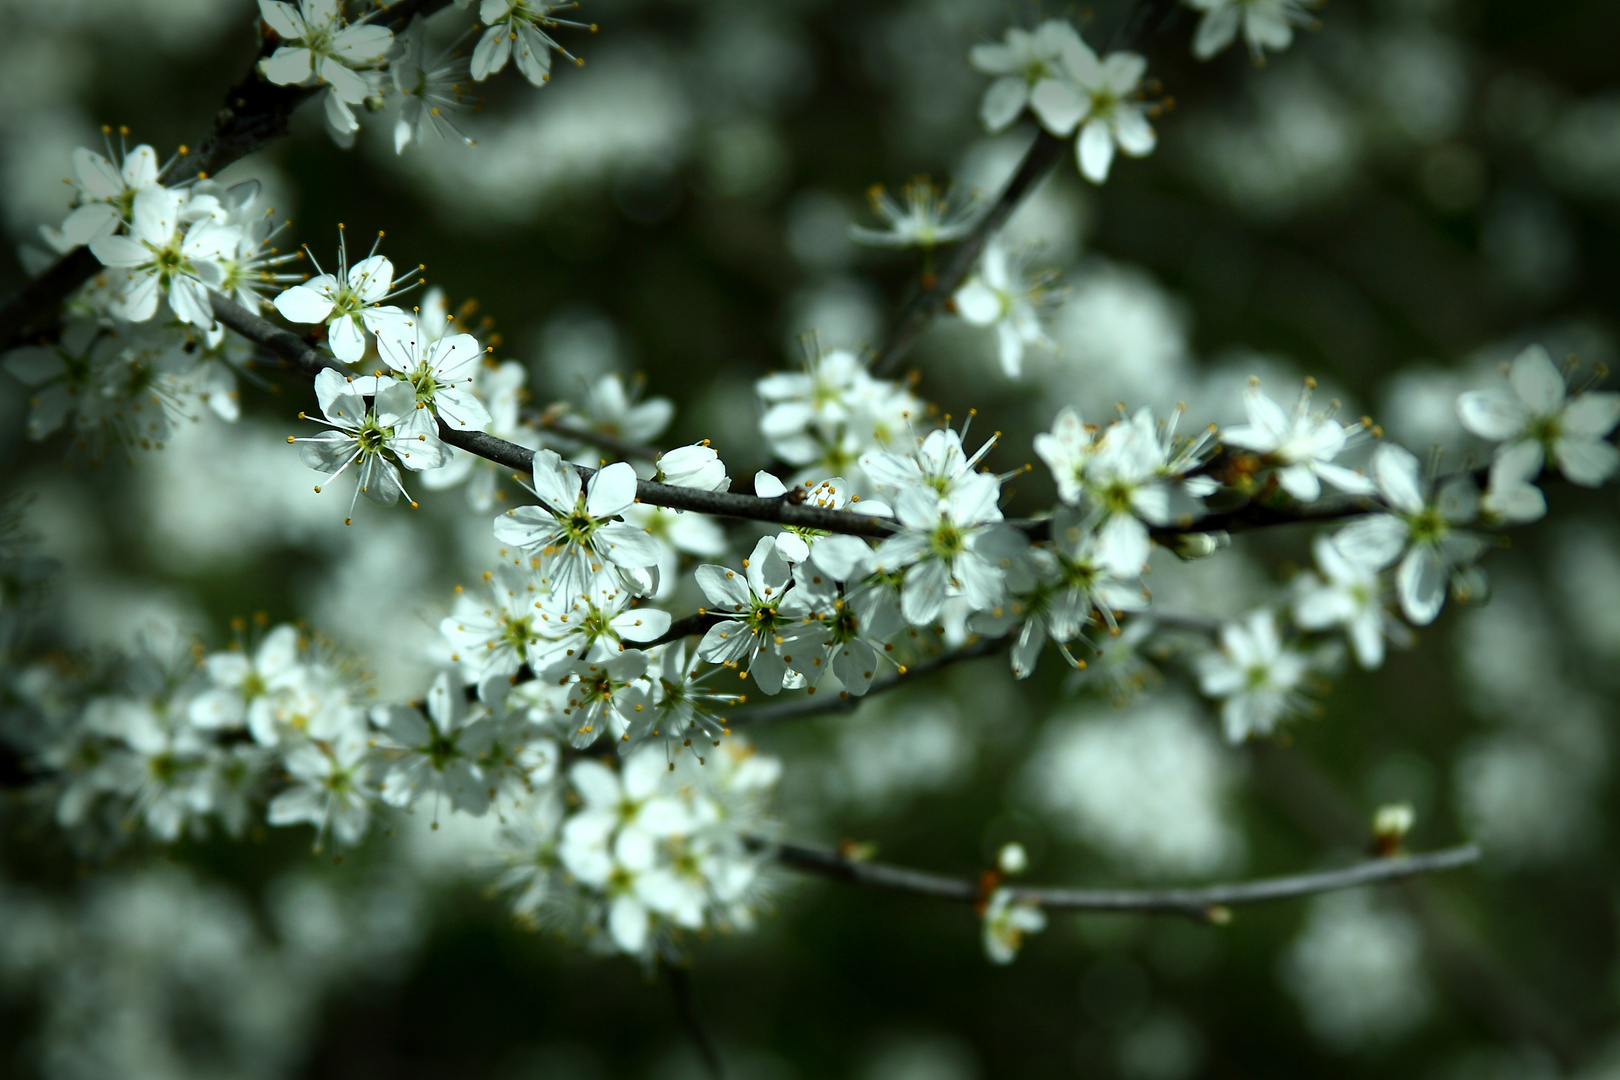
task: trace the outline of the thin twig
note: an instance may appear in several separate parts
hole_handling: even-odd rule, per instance
[[[945,307],[973,269],[985,247],[1027,197],[1063,158],[1072,139],[1056,137],[1043,129],[1038,132],[1003,190],[971,231],[954,250],[936,278],[917,290],[903,307],[883,345],[878,349],[871,369],[879,375],[892,373],[936,314]],[[1176,0],[1136,0],[1113,37],[1109,51],[1137,48],[1163,24],[1176,7]]]
[[[555,415],[548,412],[532,416],[535,423],[543,430],[579,444],[590,445],[610,452],[622,459],[639,459],[655,462],[662,452],[658,448],[631,443],[581,424],[568,415]]]
[[[895,674],[874,681],[865,695],[858,696],[847,693],[807,696],[746,709],[723,719],[728,729],[853,710],[870,697],[917,681],[920,677],[960,663],[991,655],[1005,647],[1012,640],[1007,637],[979,639],[964,649],[944,653],[924,661],[906,666]]]
[[[167,187],[212,175],[288,132],[288,121],[297,107],[320,91],[320,87],[280,86],[267,82],[258,71],[258,61],[274,49],[276,42],[268,41],[258,50],[244,75],[227,93],[212,130],[194,150],[179,157],[161,179]],[[14,292],[0,307],[0,352],[22,343],[49,326],[63,302],[103,268],[86,246],[69,253]],[[399,32],[415,14],[429,15],[448,4],[449,0],[400,0],[377,23]]]
[[[697,1008],[687,968],[676,963],[661,961],[660,966],[667,974],[680,1021],[714,1080],[723,1080],[724,1073],[723,1063],[717,1048]]]
[[[1200,887],[1157,890],[1087,889],[1038,886],[1006,886],[1013,899],[1056,910],[1182,914],[1208,920],[1217,910],[1400,880],[1427,873],[1454,869],[1475,863],[1482,855],[1478,845],[1469,844],[1423,854],[1371,860],[1340,869]],[[838,850],[756,841],[757,846],[773,852],[778,861],[791,868],[836,880],[956,902],[979,903],[987,899],[982,881],[850,858]]]
[[[900,313],[888,337],[877,353],[871,368],[878,375],[889,374],[906,357],[915,341],[933,318],[948,302],[972,270],[985,246],[1021,203],[1026,194],[1042,180],[1063,155],[1068,142],[1041,130],[1031,144],[1011,179],[971,232],[954,250],[936,279],[929,285],[916,291]]]

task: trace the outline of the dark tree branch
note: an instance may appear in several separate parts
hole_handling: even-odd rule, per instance
[[[1471,844],[1424,854],[1371,860],[1340,869],[1202,887],[1155,890],[1086,889],[1034,886],[1006,886],[1013,899],[1056,910],[1180,914],[1208,920],[1219,909],[1255,904],[1398,880],[1467,866],[1480,859],[1481,849]],[[773,852],[778,861],[791,868],[835,880],[962,903],[979,903],[987,899],[982,881],[850,858],[838,850],[756,841],[759,847]]]

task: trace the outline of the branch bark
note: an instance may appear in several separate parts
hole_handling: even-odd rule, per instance
[[[1366,885],[1385,883],[1471,865],[1481,857],[1479,846],[1470,844],[1423,854],[1371,860],[1339,869],[1201,887],[1157,890],[1117,889],[1084,889],[1038,886],[1007,886],[1015,901],[1030,902],[1052,910],[1179,914],[1207,920],[1219,909],[1290,899]],[[988,899],[981,880],[943,875],[894,865],[850,859],[837,850],[790,844],[771,845],[759,840],[759,846],[773,852],[777,860],[790,868],[840,881],[961,903],[978,903]]]

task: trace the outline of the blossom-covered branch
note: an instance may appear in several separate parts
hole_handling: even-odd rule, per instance
[[[183,149],[159,178],[162,184],[172,187],[211,176],[286,134],[292,112],[322,91],[324,83],[299,81],[278,82],[266,78],[260,65],[278,51],[282,39],[266,36],[242,78],[228,90],[211,130],[193,150]],[[0,352],[21,343],[49,326],[62,304],[104,267],[87,247],[79,246],[66,253],[0,303]],[[368,25],[393,33],[402,32],[414,19],[427,17],[448,6],[452,0],[403,0],[382,8]],[[313,0],[305,6],[325,17],[339,8],[332,0]]]
[[[181,167],[159,165],[152,147],[76,153],[76,205],[46,239],[103,267],[53,334],[5,356],[5,369],[30,388],[29,435],[158,447],[196,402],[235,420],[235,375],[257,346],[311,380],[318,405],[286,440],[323,490],[344,482],[348,505],[419,506],[410,489],[463,486],[493,567],[447,599],[422,701],[373,703],[330,651],[292,624],[239,634],[234,648],[131,660],[107,675],[75,676],[39,703],[44,740],[30,759],[63,827],[176,838],[269,825],[313,825],[317,844],[359,845],[376,817],[423,807],[501,820],[502,877],[520,916],[545,917],[647,963],[678,957],[683,933],[749,925],[762,905],[761,873],[775,828],[765,807],[781,764],[754,752],[731,728],[852,708],[861,698],[994,652],[1023,680],[1045,661],[1125,695],[1173,668],[1215,704],[1228,742],[1265,738],[1298,713],[1348,653],[1368,669],[1454,604],[1484,595],[1486,532],[1544,515],[1543,475],[1597,488],[1619,469],[1620,395],[1594,392],[1533,345],[1512,361],[1504,385],[1458,397],[1462,425],[1495,445],[1488,469],[1448,474],[1315,398],[1311,379],[1285,404],[1252,379],[1241,401],[1247,423],[1183,425],[1185,409],[1117,408],[1089,419],[1065,402],[1028,444],[1054,481],[1055,499],[1024,520],[1008,520],[1009,481],[1033,466],[995,472],[1002,432],[974,434],[977,414],[939,417],[916,381],[886,376],[936,312],[994,330],[1002,369],[1017,379],[1027,345],[1051,346],[1041,322],[1055,277],[1034,273],[996,234],[1065,150],[1093,185],[1157,146],[1146,59],[1132,50],[1174,4],[1138,0],[1113,48],[1099,56],[1069,21],[1053,18],[972,48],[971,65],[989,77],[979,116],[993,133],[1030,114],[1041,129],[1004,192],[978,221],[926,181],[872,201],[889,230],[855,229],[856,239],[891,248],[963,243],[902,314],[875,365],[852,350],[807,346],[801,368],[758,377],[759,431],[776,464],[737,478],[708,442],[654,451],[675,407],[610,371],[581,403],[528,409],[525,366],[496,356],[501,341],[431,287],[408,309],[394,301],[426,282],[372,247],[353,261],[343,225],[330,272],[306,245],[315,276],[284,273],[256,182],[226,188],[199,171],[285,126],[285,115],[242,96],[241,119]],[[252,91],[287,108],[319,92],[330,132],[343,143],[389,88],[399,96],[396,151],[451,122],[463,74],[479,82],[511,62],[532,84],[547,82],[553,53],[577,61],[551,36],[573,5],[481,0],[473,57],[427,57],[419,20],[398,41],[378,10],[336,0],[260,0],[268,42]],[[1280,880],[1161,892],[1042,889],[948,878],[785,844],[775,857],[846,880],[982,904],[988,952],[1002,962],[1048,907],[1191,913],[1458,866],[1478,856],[1471,847]],[[1312,537],[1314,569],[1219,620],[1159,611],[1147,584],[1157,545],[1189,560],[1215,556],[1244,529],[1345,521]],[[1200,53],[1237,34],[1232,6],[1208,0]],[[704,606],[678,621],[667,608],[683,584]],[[1284,38],[1239,11],[1250,44]],[[727,534],[714,517],[773,525]],[[1001,873],[1019,873],[1023,854],[1006,850]]]

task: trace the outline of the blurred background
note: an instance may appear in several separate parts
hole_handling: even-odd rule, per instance
[[[1149,691],[1116,705],[1107,685],[1070,686],[1052,655],[1026,684],[989,659],[841,716],[759,731],[755,741],[787,762],[778,807],[794,839],[872,841],[885,859],[972,875],[1011,839],[1030,849],[1033,880],[1081,884],[1172,883],[1301,870],[1358,856],[1379,803],[1413,803],[1416,849],[1476,838],[1488,851],[1480,868],[1406,886],[1242,910],[1230,927],[1120,916],[1056,917],[1010,969],[989,966],[968,910],[785,877],[758,933],[693,946],[693,1000],[735,1078],[955,1080],[996,1077],[1412,1077],[1505,1080],[1620,1077],[1620,874],[1613,832],[1614,693],[1620,678],[1620,537],[1613,494],[1552,486],[1552,514],[1488,560],[1496,603],[1455,609],[1375,674],[1352,672],[1276,742],[1231,750],[1174,664]],[[1251,373],[1286,401],[1304,375],[1411,447],[1480,458],[1457,426],[1452,402],[1528,342],[1612,367],[1620,324],[1620,6],[1610,1],[1333,0],[1293,49],[1256,67],[1238,47],[1203,65],[1190,56],[1191,11],[1147,48],[1172,108],[1159,119],[1160,150],[1092,188],[1067,160],[1011,223],[1069,290],[1051,325],[1061,348],[1007,381],[986,332],[941,322],[912,353],[922,396],[1006,433],[990,464],[1013,470],[1062,403],[1103,418],[1115,403],[1189,406],[1189,421],[1234,423]],[[336,149],[307,108],[284,139],[222,177],[261,179],[295,240],[329,255],[339,221],[356,237],[387,229],[386,252],[493,321],[501,356],[527,364],[534,404],[584,400],[600,375],[615,371],[678,406],[661,446],[711,438],[736,479],[767,465],[752,380],[798,361],[801,335],[853,348],[875,343],[919,271],[910,256],[856,247],[847,226],[870,223],[864,191],[921,174],[994,193],[1033,133],[985,137],[974,116],[986,80],[965,63],[970,45],[1050,15],[1070,16],[1100,46],[1125,8],[953,0],[594,0],[579,13],[602,32],[561,36],[588,60],[537,91],[511,74],[483,85],[473,148],[438,142],[394,154],[390,116],[371,117],[354,151]],[[407,819],[340,863],[311,854],[303,829],[84,860],[14,799],[0,852],[0,1075],[24,1077],[676,1079],[705,1075],[666,981],[517,927],[467,856],[484,841],[480,823]],[[456,491],[430,494],[417,515],[362,506],[351,529],[284,442],[313,395],[293,377],[243,386],[241,422],[186,421],[166,448],[92,469],[24,436],[26,391],[0,373],[0,487],[28,500],[25,526],[60,565],[45,617],[63,646],[126,649],[143,629],[165,625],[223,647],[233,618],[301,619],[359,659],[381,698],[414,696],[453,586],[494,564],[488,521]],[[253,4],[233,0],[0,0],[0,220],[15,245],[66,212],[71,149],[101,146],[100,124],[125,124],[162,156],[198,139],[254,53]],[[1309,565],[1308,531],[1248,538],[1210,564],[1156,563],[1150,582],[1162,607],[1224,616],[1285,594],[1290,566]],[[1039,469],[1013,495],[1028,510],[1052,494]],[[23,277],[7,255],[0,290]]]

